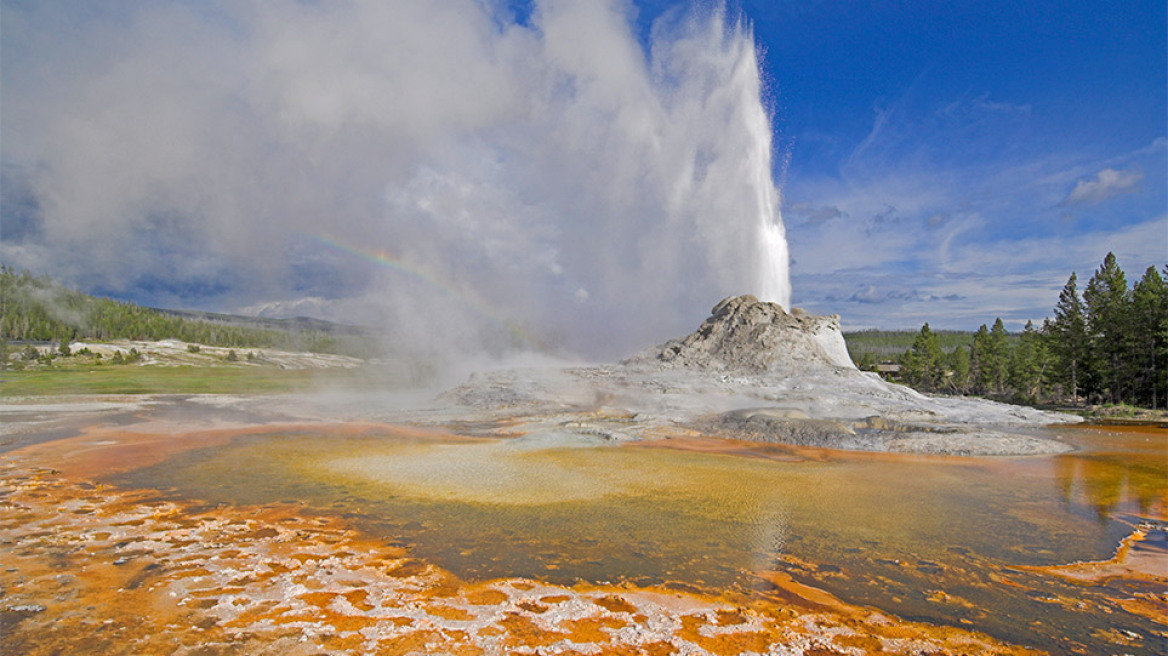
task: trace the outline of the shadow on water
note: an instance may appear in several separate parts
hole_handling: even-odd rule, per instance
[[[747,590],[765,585],[756,574],[776,569],[852,602],[881,608],[906,618],[977,629],[1006,640],[1061,653],[1109,653],[1119,648],[1109,636],[1127,636],[1122,653],[1161,653],[1163,625],[1124,610],[1116,601],[1134,595],[1159,596],[1163,584],[1128,579],[1095,585],[1076,584],[1023,568],[1107,559],[1140,518],[1163,521],[1168,499],[1164,436],[1116,437],[1107,433],[1074,433],[1070,438],[1081,450],[1052,458],[955,459],[840,453],[798,461],[671,449],[610,446],[572,448],[555,441],[532,444],[519,440],[444,440],[393,435],[348,437],[299,433],[239,438],[229,446],[188,452],[159,465],[120,475],[115,482],[213,502],[256,504],[295,500],[318,512],[342,515],[363,529],[471,580],[518,576],[569,584],[578,581],[689,586],[708,591]]]

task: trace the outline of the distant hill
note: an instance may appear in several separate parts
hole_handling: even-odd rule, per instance
[[[891,359],[899,356],[912,347],[913,342],[919,334],[919,330],[864,330],[860,331],[844,332],[844,338],[853,360],[857,361],[862,354],[867,353],[878,359]],[[960,346],[967,348],[971,345],[974,331],[960,331],[938,330],[933,332],[938,335],[943,351],[949,352]]]
[[[60,285],[47,276],[34,276],[26,271],[18,273],[7,267],[0,267],[0,339],[22,341],[83,340],[112,340],[116,339],[149,340],[174,339],[207,345],[237,348],[269,348],[367,357],[371,355],[368,329],[307,318],[273,319],[194,311],[158,309],[89,295]]]
[[[148,308],[165,315],[173,316],[192,321],[196,321],[255,329],[297,333],[318,332],[326,335],[339,336],[367,336],[371,330],[366,327],[337,323],[309,317],[272,318],[209,312],[203,311]]]
[[[891,360],[896,362],[908,350],[912,348],[915,339],[920,334],[920,330],[871,330],[844,332],[844,337],[850,355],[854,362],[859,362],[866,353],[877,361]],[[932,331],[938,338],[942,351],[949,353],[961,346],[967,350],[971,347],[975,331],[936,330]],[[1007,338],[1011,346],[1015,345],[1018,339],[1018,334],[1009,334]]]

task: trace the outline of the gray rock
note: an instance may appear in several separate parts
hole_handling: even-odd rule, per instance
[[[646,350],[616,365],[508,369],[479,374],[438,398],[443,407],[429,415],[429,421],[499,422],[500,430],[517,432],[547,430],[547,420],[580,439],[616,442],[694,431],[731,438],[841,449],[975,455],[1026,455],[1061,452],[1070,447],[1057,441],[1018,432],[1077,418],[971,398],[927,396],[856,369],[848,356],[837,316],[815,316],[743,295],[720,301],[695,333]]]
[[[799,417],[800,411],[787,408],[752,408],[728,412],[698,423],[704,432],[736,439],[848,450],[906,452],[945,455],[1035,455],[1059,453],[1071,450],[1069,446],[1056,441],[948,423],[911,423],[875,416],[856,421]]]
[[[735,411],[723,414],[710,423],[707,432],[714,434],[729,433],[728,437],[760,441],[812,446],[826,446],[839,443],[856,436],[856,432],[849,424],[831,419],[814,419],[806,417],[805,413],[797,412],[788,414],[804,414],[804,417],[782,416],[789,413],[772,414],[766,410],[756,410],[747,412]]]
[[[625,365],[660,365],[664,367],[736,372],[754,374],[792,372],[813,367],[828,369],[836,367],[854,370],[840,328],[838,315],[813,316],[797,308],[788,313],[779,305],[760,301],[753,295],[726,298],[714,307],[709,318],[692,334],[649,349],[625,361]]]

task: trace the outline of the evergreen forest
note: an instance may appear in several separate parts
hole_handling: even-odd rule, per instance
[[[53,342],[64,344],[77,340],[107,341],[121,339],[147,341],[174,339],[204,345],[238,348],[268,348],[314,352],[353,354],[354,340],[316,330],[285,330],[246,325],[244,317],[224,317],[231,320],[200,320],[127,302],[95,297],[64,287],[45,275],[35,276],[27,271],[17,272],[6,266],[0,268],[0,340],[24,342]]]
[[[1168,406],[1168,265],[1162,271],[1150,266],[1132,286],[1111,252],[1080,291],[1077,275],[1072,273],[1057,301],[1052,318],[1045,319],[1039,328],[1029,321],[1020,335],[1007,334],[1000,317],[989,328],[983,323],[967,345],[946,350],[939,335],[926,323],[900,358],[902,381],[922,391],[980,395],[1026,403],[1113,403],[1159,408]]]
[[[1122,403],[1151,408],[1168,408],[1168,268],[1149,267],[1132,285],[1110,252],[1081,290],[1077,275],[1073,272],[1059,295],[1051,317],[1038,326],[1029,321],[1021,333],[1008,333],[1000,318],[974,332],[933,330],[926,322],[917,334],[906,331],[866,331],[845,335],[852,357],[862,369],[874,369],[878,361],[899,362],[901,381],[923,392],[978,395],[1028,404]],[[366,340],[351,334],[337,334],[319,330],[281,329],[248,324],[243,318],[225,316],[238,322],[200,319],[70,290],[47,277],[0,266],[0,351],[7,352],[9,342],[51,342],[64,345],[76,340],[151,340],[176,339],[197,344],[235,348],[268,348],[368,356]]]

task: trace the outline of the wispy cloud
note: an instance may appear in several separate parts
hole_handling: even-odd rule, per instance
[[[873,304],[878,304],[901,301],[952,301],[965,300],[964,296],[954,293],[943,296],[925,293],[918,289],[896,289],[882,290],[873,285],[864,285],[851,295],[845,299],[830,298],[831,301],[841,301],[850,303]]]
[[[1099,265],[1107,252],[1114,252],[1129,277],[1141,274],[1148,265],[1163,266],[1168,238],[1168,215],[1161,215],[1138,224],[1093,233],[1038,236],[1024,239],[983,242],[954,240],[945,269],[932,268],[926,260],[904,263],[898,267],[883,265],[843,266],[836,272],[795,276],[801,290],[814,292],[819,298],[805,305],[816,311],[838,313],[849,328],[869,327],[912,328],[929,321],[934,327],[970,329],[1001,316],[1013,330],[1019,328],[1028,320],[1039,321],[1050,314],[1060,290],[1073,270],[1085,281]]]
[[[832,220],[849,216],[838,207],[830,205],[824,206],[815,206],[809,203],[795,203],[784,208],[784,215],[788,221],[797,218],[803,219],[807,224],[816,225],[822,224]]]
[[[969,98],[962,98],[945,105],[937,111],[938,115],[957,120],[967,121],[971,118],[978,120],[982,117],[989,115],[1014,115],[1026,117],[1030,116],[1032,112],[1032,106],[1028,104],[1017,104],[992,100],[987,92],[978,96]]]
[[[915,109],[903,98],[877,114],[872,130],[843,158],[835,175],[795,176],[784,191],[794,218],[789,224],[796,303],[817,312],[841,314],[846,327],[918,327],[926,321],[937,327],[973,328],[1000,315],[1012,329],[1047,316],[1071,270],[1088,276],[1110,250],[1116,253],[1126,271],[1141,272],[1149,265],[1163,265],[1168,241],[1165,180],[1144,179],[1141,171],[1165,168],[1166,150],[1163,138],[1135,150],[1094,155],[1065,151],[1032,152],[1016,148],[1033,117],[1029,106],[993,103],[983,96],[944,105],[939,110]],[[815,208],[836,208],[841,214],[828,220],[812,220]]]
[[[1136,190],[1138,185],[1144,178],[1144,173],[1139,169],[1127,170],[1118,170],[1110,168],[1105,168],[1090,178],[1078,180],[1075,186],[1061,204],[1065,206],[1082,203],[1097,203],[1125,193],[1130,193]]]

